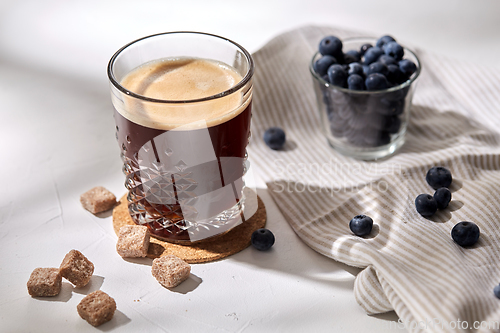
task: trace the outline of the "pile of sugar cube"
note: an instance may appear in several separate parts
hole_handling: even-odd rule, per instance
[[[128,225],[120,228],[116,248],[119,255],[125,258],[140,257],[144,257],[147,255],[150,241],[150,232],[146,226],[136,225]],[[167,255],[162,257],[154,259],[152,265],[152,274],[160,284],[167,288],[171,288],[175,287],[184,281],[189,277],[191,268],[188,263],[174,255]]]
[[[32,297],[42,297],[57,296],[61,290],[63,277],[79,288],[86,286],[90,281],[94,271],[94,265],[79,250],[71,250],[64,258],[59,268],[35,268],[27,282],[28,292]],[[116,309],[116,303],[114,299],[100,289],[85,296],[77,307],[78,314],[93,326],[98,326],[110,320],[113,316]],[[147,257],[150,240],[150,232],[146,226],[136,225],[125,225],[119,231],[116,249],[119,255],[124,258]],[[173,255],[168,255],[154,259],[152,265],[152,274],[160,284],[167,288],[172,288],[177,286],[189,277],[191,268],[185,261]],[[106,211],[114,207],[117,203],[115,195],[103,187],[98,186],[81,195],[80,202],[84,208],[94,214]]]
[[[125,225],[119,230],[118,239],[116,247],[117,252],[121,257],[128,258],[147,257],[150,240],[150,232],[146,226],[134,225]],[[190,265],[181,259],[173,255],[168,255],[153,260],[152,269],[152,275],[156,278],[159,283],[168,288],[172,288],[178,285],[187,279],[190,274]],[[92,213],[96,214],[111,209],[116,203],[116,198],[114,194],[102,186],[97,186],[81,195],[80,200],[83,207]]]
[[[64,258],[59,268],[35,268],[32,273],[27,283],[28,293],[34,297],[40,297],[55,296],[60,293],[62,284],[62,277],[66,279],[78,288],[86,286],[90,281],[94,271],[94,264],[89,260],[78,250],[71,250]],[[110,320],[113,316],[116,309],[116,304],[113,298],[112,298],[104,292],[97,290],[84,297],[77,307],[78,314],[93,326],[98,326]]]

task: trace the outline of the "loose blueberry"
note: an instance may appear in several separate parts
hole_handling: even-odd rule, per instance
[[[354,63],[352,62],[357,62],[361,61],[361,57],[360,53],[356,50],[348,50],[344,55],[344,62],[347,64]]]
[[[352,90],[364,90],[364,80],[360,75],[356,74],[351,74],[353,75],[349,75],[347,81],[348,88]]]
[[[327,73],[329,78],[329,82],[333,84],[334,85],[342,87],[346,87],[347,79],[347,74],[343,66],[338,64],[334,64],[329,67]]]
[[[425,217],[429,217],[436,213],[437,209],[437,204],[435,200],[432,195],[426,194],[419,194],[415,200],[415,204],[417,212],[421,215]]]
[[[379,57],[378,62],[380,62],[387,66],[391,64],[397,64],[397,61],[393,57],[386,54],[383,54]]]
[[[383,46],[384,53],[387,55],[392,57],[397,60],[401,60],[402,59],[404,54],[404,50],[403,47],[396,42],[392,41],[387,43]]]
[[[268,249],[272,247],[275,241],[275,237],[271,231],[265,228],[260,228],[262,229],[255,230],[252,234],[251,239],[251,243],[257,250],[262,251],[268,250]]]
[[[370,63],[368,70],[368,75],[375,73],[379,73],[385,76],[389,75],[388,74],[388,70],[387,66],[380,62],[375,62],[371,64]]]
[[[378,47],[371,47],[373,48],[369,48],[364,55],[364,64],[367,65],[368,65],[378,60],[379,57],[384,53],[382,49]]]
[[[438,209],[444,209],[447,207],[451,200],[452,195],[448,188],[444,187],[440,188],[438,188],[434,194],[434,198],[437,204]]]
[[[398,64],[400,69],[404,74],[408,79],[417,69],[416,65],[412,61],[407,59],[402,59],[404,60],[400,60]]]
[[[392,83],[396,84],[400,84],[404,82],[407,78],[404,73],[400,70],[399,66],[395,64],[390,64],[387,66],[388,70],[387,79]]]
[[[426,175],[426,180],[429,185],[436,190],[439,188],[444,187],[449,187],[452,182],[452,177],[451,172],[447,169],[443,167],[433,167],[429,169]]]
[[[480,235],[480,231],[478,227],[475,223],[471,222],[464,221],[456,224],[453,228],[451,232],[452,239],[459,245],[463,247],[473,246],[478,240]]]
[[[379,73],[375,73],[368,75],[368,76],[365,81],[365,83],[366,89],[370,91],[381,90],[387,89],[389,86],[389,84],[385,76]]]
[[[376,45],[377,47],[382,48],[385,44],[390,42],[394,42],[395,40],[392,36],[386,35],[381,37],[377,40]]]
[[[328,36],[324,38],[320,41],[319,48],[319,52],[323,55],[329,55],[334,56],[338,61],[342,60],[340,59],[343,55],[342,48],[342,43],[340,39],[334,36]]]
[[[313,66],[316,73],[321,76],[326,75],[327,73],[328,68],[332,65],[337,63],[337,61],[334,56],[326,55],[320,58],[315,62]]]
[[[360,236],[364,236],[369,235],[371,231],[373,226],[373,220],[369,216],[363,215],[356,215],[349,223],[349,227],[350,229],[355,235]]]
[[[493,290],[494,295],[498,298],[500,298],[500,284],[498,285],[496,285]]]
[[[271,127],[265,131],[263,138],[267,146],[274,150],[278,150],[282,148],[284,145],[286,140],[286,136],[285,133],[281,128],[277,127]]]
[[[361,66],[358,62],[354,62],[349,64],[348,75],[357,74],[361,76],[364,76],[363,68],[362,64]]]
[[[366,52],[368,49],[374,47],[371,44],[367,43],[363,44],[360,48],[360,51],[359,52],[362,57]]]

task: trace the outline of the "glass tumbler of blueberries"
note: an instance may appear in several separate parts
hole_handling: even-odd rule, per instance
[[[399,44],[390,35],[378,38],[350,38],[342,41],[334,36],[325,36],[320,43],[318,52],[313,56],[310,67],[319,109],[322,128],[330,145],[344,155],[363,160],[374,160],[392,155],[403,145],[410,115],[411,102],[417,79],[421,70],[421,65],[415,53]]]

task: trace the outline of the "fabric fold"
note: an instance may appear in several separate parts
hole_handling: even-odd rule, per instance
[[[253,55],[256,65],[254,107],[252,123],[253,139],[248,147],[250,159],[287,221],[301,239],[314,250],[328,257],[352,266],[363,268],[356,278],[354,293],[356,300],[368,314],[382,313],[394,309],[410,332],[448,332],[453,324],[456,332],[494,332],[493,314],[498,314],[498,300],[492,294],[493,287],[499,283],[500,270],[497,263],[500,252],[500,200],[500,164],[499,125],[500,89],[500,70],[484,69],[457,62],[419,50],[418,54],[424,68],[416,90],[406,143],[396,155],[383,161],[371,162],[357,161],[339,154],[329,147],[321,132],[308,65],[322,37],[332,34],[342,38],[363,35],[358,33],[327,27],[307,26],[278,36]],[[452,172],[454,180],[450,189],[453,196],[449,207],[428,218],[421,217],[415,210],[414,200],[419,193],[434,193],[425,180],[426,170],[435,165],[447,167]],[[460,248],[450,237],[451,228],[459,221],[474,221],[481,230],[480,242],[470,248]],[[268,148],[261,139],[264,131],[271,126],[281,126],[287,133],[287,145],[283,151],[274,151]],[[348,226],[350,219],[359,213],[372,216],[375,225],[371,234],[364,238],[353,235]],[[457,321],[465,321],[467,329],[457,325]]]
[[[363,270],[356,276],[354,288],[354,295],[357,302],[367,314],[374,314],[385,313],[394,309],[387,298],[373,266],[369,266]]]

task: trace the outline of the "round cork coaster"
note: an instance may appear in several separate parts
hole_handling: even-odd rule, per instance
[[[166,255],[172,254],[182,259],[188,263],[203,263],[218,260],[227,257],[240,251],[248,247],[251,243],[251,236],[254,231],[265,226],[267,216],[265,207],[262,201],[253,190],[246,188],[245,191],[252,191],[245,194],[245,212],[256,211],[252,216],[239,225],[225,233],[210,238],[206,240],[187,245],[166,242],[153,237],[151,237],[147,257],[152,259]],[[116,234],[118,235],[119,230],[122,226],[135,224],[130,216],[128,210],[126,194],[120,200],[118,205],[113,210],[113,227]]]

